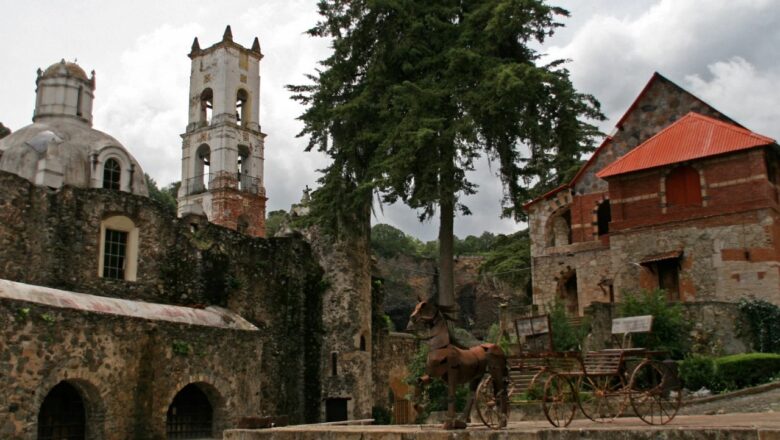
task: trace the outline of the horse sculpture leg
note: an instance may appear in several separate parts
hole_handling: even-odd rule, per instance
[[[464,421],[457,419],[456,408],[456,402],[457,378],[458,371],[456,370],[450,369],[447,374],[448,392],[448,404],[447,419],[442,427],[449,430],[454,429],[464,429],[468,426]]]
[[[488,353],[488,371],[492,378],[494,396],[497,396],[500,411],[504,416],[500,424],[501,427],[505,427],[507,423],[508,412],[509,408],[507,383],[508,379],[508,369],[505,355],[500,351]]]
[[[476,391],[483,377],[480,377],[471,381],[469,387],[470,391],[469,396],[463,415],[463,422],[467,423],[471,422],[471,414],[476,395]]]

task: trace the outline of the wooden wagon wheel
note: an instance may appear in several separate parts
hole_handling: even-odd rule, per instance
[[[478,416],[484,425],[492,429],[499,429],[506,426],[508,418],[509,405],[508,404],[512,388],[511,383],[507,383],[507,396],[496,396],[492,376],[486,375],[480,383],[476,391],[475,399],[475,403]],[[507,399],[507,412],[506,414],[501,411],[500,397]]]
[[[545,383],[542,403],[545,416],[552,425],[558,427],[564,427],[569,425],[576,411],[577,403],[577,399],[575,391],[570,381],[567,377],[557,374],[552,374]]]
[[[644,422],[652,425],[667,424],[675,417],[680,406],[682,397],[681,384],[675,373],[666,364],[650,359],[645,359],[633,371],[629,384],[629,394],[631,404],[637,416],[641,418]]]
[[[583,414],[592,421],[603,423],[610,422],[621,415],[628,404],[628,394],[626,391],[625,380],[621,374],[613,375],[583,375],[578,382],[578,403]]]

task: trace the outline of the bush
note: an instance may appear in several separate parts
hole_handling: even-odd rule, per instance
[[[653,315],[653,323],[652,332],[647,334],[636,334],[632,335],[633,346],[656,350],[666,351],[674,359],[682,359],[688,351],[688,334],[690,330],[690,323],[684,318],[682,304],[675,302],[667,302],[666,291],[659,289],[651,291],[642,290],[635,292],[624,293],[622,301],[618,306],[618,314],[622,317]]]
[[[747,334],[750,337],[754,350],[761,352],[780,352],[780,307],[766,301],[758,299],[742,299],[739,303],[739,309],[743,316],[744,320],[747,325],[742,325],[742,332]]]
[[[780,374],[780,355],[767,353],[748,353],[722,357],[715,360],[715,369],[717,377],[721,384],[721,388],[725,390],[731,390],[754,386],[762,383],[769,382]]]
[[[383,407],[379,406],[373,406],[372,409],[372,417],[374,420],[373,425],[388,425],[392,424],[392,416],[391,412],[387,409]]]
[[[580,325],[576,326],[572,324],[567,314],[564,304],[556,300],[552,305],[547,308],[548,315],[549,313],[551,330],[553,337],[553,350],[558,351],[577,351],[581,350],[582,344],[590,329],[589,322],[584,319]]]
[[[679,377],[683,382],[683,386],[688,389],[693,391],[698,390],[704,387],[714,391],[716,381],[715,370],[715,366],[713,358],[701,356],[694,356],[685,359],[679,363]]]

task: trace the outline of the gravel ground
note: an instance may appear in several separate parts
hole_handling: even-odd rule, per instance
[[[780,388],[776,388],[761,393],[724,399],[690,406],[685,406],[680,409],[679,413],[688,415],[699,414],[706,415],[732,413],[749,413],[772,412],[780,412]]]

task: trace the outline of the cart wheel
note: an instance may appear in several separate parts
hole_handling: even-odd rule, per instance
[[[652,425],[667,424],[675,417],[680,406],[682,397],[681,384],[674,371],[663,363],[648,359],[641,362],[634,370],[631,376],[629,387],[630,402],[637,416],[641,418],[644,422]]]
[[[553,426],[560,427],[565,427],[570,424],[576,410],[577,400],[575,392],[569,379],[558,374],[554,374],[549,377],[545,383],[542,403],[544,413],[548,420]]]
[[[583,376],[579,382],[577,397],[580,408],[585,416],[593,421],[603,423],[610,422],[615,418],[620,416],[625,409],[628,403],[628,396],[623,375],[613,375]]]
[[[492,429],[499,429],[505,427],[507,423],[509,407],[508,396],[497,396],[495,393],[493,376],[486,375],[480,383],[476,391],[475,400],[476,408],[478,416],[483,424]],[[502,411],[500,397],[506,398],[506,414]],[[507,385],[507,392],[511,388]]]

